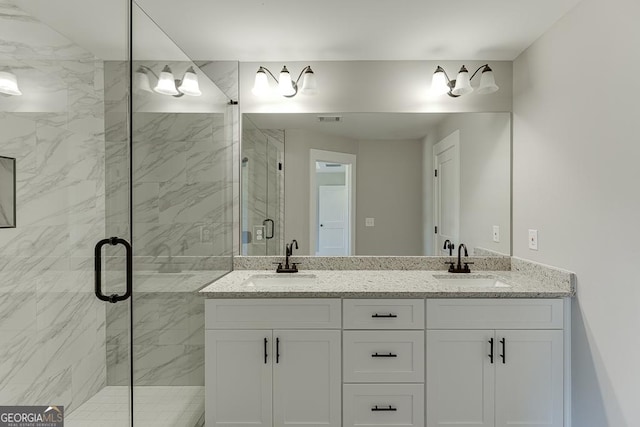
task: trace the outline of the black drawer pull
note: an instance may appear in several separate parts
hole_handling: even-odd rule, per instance
[[[395,408],[390,405],[387,407],[380,408],[377,404],[376,406],[371,409],[371,411],[397,411],[397,408]]]
[[[396,354],[392,354],[391,352],[387,354],[378,354],[377,352],[373,354],[372,353],[371,357],[376,358],[394,358],[398,356]]]
[[[397,318],[398,316],[394,314],[391,313],[387,314],[380,314],[376,313],[371,316],[373,318]]]
[[[488,341],[490,345],[490,354],[488,355],[490,360],[490,363],[493,364],[494,362],[494,339],[492,338]]]
[[[266,338],[264,338],[264,363],[267,364],[268,362],[268,352],[267,354],[268,339]]]

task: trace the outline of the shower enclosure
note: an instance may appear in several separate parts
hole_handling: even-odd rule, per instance
[[[241,255],[280,255],[284,246],[284,148],[285,138],[283,130],[259,129],[245,113],[242,118],[242,159],[241,166],[242,200],[241,204],[242,226]]]
[[[90,1],[0,0],[0,70],[15,76],[22,95],[0,94],[0,156],[16,159],[16,228],[0,228],[0,406],[15,405],[64,406],[65,426],[200,426],[204,419],[204,302],[196,291],[232,269],[234,225],[234,156],[238,148],[237,63],[190,57],[153,20],[135,1]],[[169,69],[173,74],[172,91],[196,74],[201,95],[187,86],[174,97],[157,84]]]

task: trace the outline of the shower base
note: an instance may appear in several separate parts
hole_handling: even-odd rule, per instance
[[[139,386],[134,388],[134,400],[135,404],[134,421],[136,427],[199,427],[203,425],[204,405],[204,386]],[[65,417],[65,427],[129,427],[129,413],[128,388],[124,386],[107,386],[75,410]]]

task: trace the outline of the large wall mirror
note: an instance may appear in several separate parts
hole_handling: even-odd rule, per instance
[[[364,255],[427,256],[449,254],[447,239],[457,248],[462,242],[476,255],[510,255],[511,248],[511,113],[390,113],[290,114],[251,113],[242,115],[241,192],[241,254],[246,255],[283,255],[285,243],[295,239],[299,242],[299,255],[337,256]]]

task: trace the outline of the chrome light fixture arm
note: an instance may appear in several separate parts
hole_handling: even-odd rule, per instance
[[[143,65],[139,65],[137,71],[135,72],[149,72],[157,79],[159,79],[159,77],[152,69],[148,67]]]
[[[278,80],[274,75],[268,68],[261,66],[260,65],[258,72],[262,72],[266,71],[276,82],[276,83],[280,83],[279,82]]]

